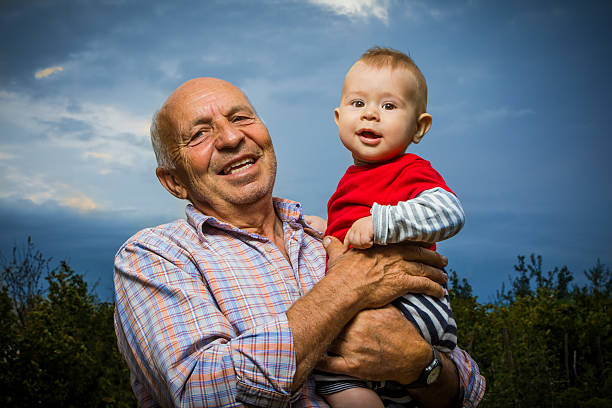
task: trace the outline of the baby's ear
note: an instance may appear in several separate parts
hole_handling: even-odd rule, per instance
[[[421,140],[429,130],[432,124],[432,116],[427,113],[422,113],[417,120],[417,129],[413,137],[413,143],[418,144]]]
[[[334,111],[334,120],[336,124],[337,125],[338,125],[339,119],[339,108],[335,108]]]

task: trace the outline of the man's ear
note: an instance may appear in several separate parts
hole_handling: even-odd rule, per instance
[[[429,130],[432,124],[432,116],[427,113],[422,113],[417,120],[417,129],[413,137],[413,143],[418,144],[421,140]]]
[[[337,125],[338,125],[339,119],[339,108],[335,108],[334,111],[334,120],[336,124]]]
[[[169,192],[174,196],[180,199],[187,199],[187,190],[181,181],[176,174],[176,170],[161,166],[156,168],[156,174],[158,179],[165,189]]]

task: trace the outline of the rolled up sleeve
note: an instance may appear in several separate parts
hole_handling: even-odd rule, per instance
[[[457,368],[461,390],[463,397],[460,405],[465,408],[469,408],[476,407],[480,402],[484,394],[486,386],[485,378],[481,375],[477,363],[463,350],[456,346],[448,355],[453,361]]]

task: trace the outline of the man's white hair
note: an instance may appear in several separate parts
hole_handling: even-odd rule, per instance
[[[175,164],[170,155],[168,151],[167,146],[163,141],[160,132],[159,119],[160,109],[153,114],[152,121],[150,128],[151,141],[156,158],[158,166],[173,169],[175,168]]]

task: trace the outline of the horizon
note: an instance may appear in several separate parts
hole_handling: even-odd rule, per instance
[[[610,152],[612,148],[606,110],[611,104],[612,32],[607,20],[612,4],[597,0],[580,6],[570,1],[519,2],[494,4],[478,0],[429,2],[388,0],[344,0],[195,2],[93,1],[23,2],[8,0],[0,3],[0,222],[0,252],[6,257],[15,245],[24,245],[28,235],[45,256],[65,261],[91,285],[99,281],[97,292],[102,300],[112,300],[113,256],[125,240],[139,230],[184,217],[184,203],[170,196],[154,177],[155,159],[147,131],[152,115],[179,84],[196,76],[215,76],[232,82],[244,91],[270,131],[279,164],[274,195],[300,201],[306,213],[326,217],[326,204],[344,170],[352,163],[350,153],[341,145],[333,118],[345,72],[366,49],[379,44],[410,54],[424,74],[429,88],[428,109],[434,125],[420,144],[407,150],[428,159],[462,200],[466,213],[466,225],[458,235],[437,245],[449,259],[449,268],[466,278],[481,302],[492,299],[513,271],[518,255],[541,254],[545,271],[567,265],[579,286],[587,283],[582,272],[600,262],[612,265],[612,218],[606,214],[612,203]]]

